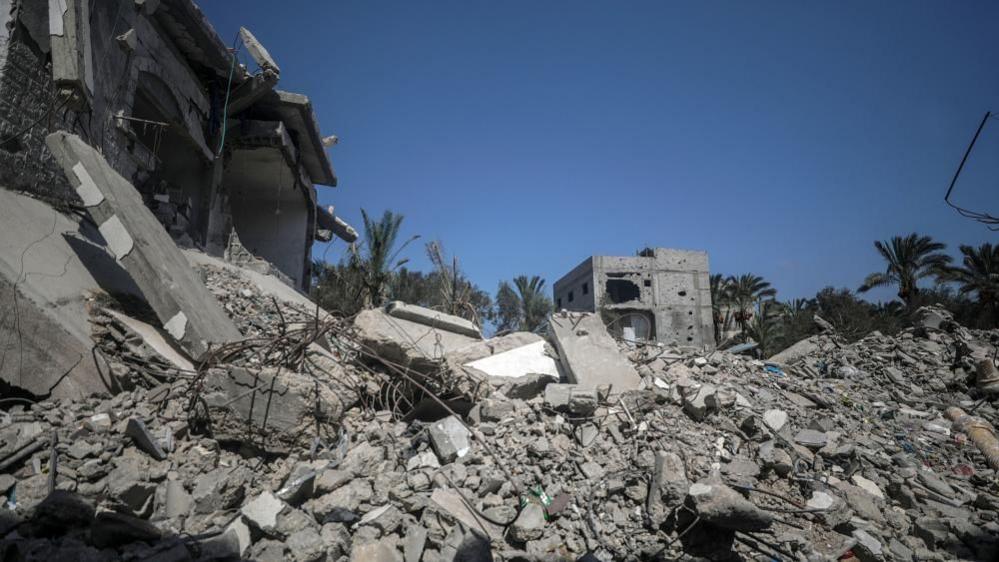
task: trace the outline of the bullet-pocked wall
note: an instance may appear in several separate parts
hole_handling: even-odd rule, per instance
[[[636,256],[592,256],[554,284],[554,296],[557,308],[592,311],[603,310],[609,313],[604,315],[622,326],[612,326],[612,334],[625,330],[637,337],[645,336],[660,341],[700,347],[713,347],[714,343],[708,257],[705,252],[657,248],[645,250]]]

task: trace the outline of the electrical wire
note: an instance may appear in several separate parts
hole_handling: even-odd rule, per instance
[[[999,116],[995,116],[988,110],[984,116],[964,154],[947,190],[944,200],[947,204],[958,212],[961,216],[975,220],[986,225],[989,230],[994,231],[999,231],[999,217],[982,212],[971,211],[955,204],[950,200],[953,190],[970,154],[987,122],[991,119],[997,119]]]
[[[241,35],[237,33],[233,43],[232,54],[232,59],[228,81],[226,88],[226,95],[223,109],[221,117],[221,130],[220,141],[217,156],[221,156],[224,145],[227,129],[227,119],[229,102],[232,91],[232,83],[236,66],[238,59],[238,52],[242,46]]]

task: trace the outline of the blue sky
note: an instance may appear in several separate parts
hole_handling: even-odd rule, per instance
[[[883,268],[871,242],[917,230],[951,245],[999,240],[998,235],[946,208],[941,198],[984,111],[999,109],[999,2],[801,2],[411,1],[349,0],[298,2],[200,0],[200,5],[227,41],[244,24],[264,43],[282,68],[281,88],[310,95],[324,132],[342,139],[330,152],[341,186],[320,189],[320,199],[358,227],[361,207],[376,215],[388,208],[406,215],[403,234],[441,240],[474,282],[493,293],[499,280],[522,274],[539,274],[551,284],[590,254],[629,255],[648,245],[708,250],[713,272],[759,274],[772,281],[782,298],[811,296],[825,285],[856,288],[866,273]],[[955,192],[968,207],[999,213],[999,123],[997,119],[985,132]],[[406,252],[418,268],[428,266],[420,244]],[[327,255],[335,260],[344,249],[341,241]],[[874,298],[892,298],[893,290],[882,290]]]

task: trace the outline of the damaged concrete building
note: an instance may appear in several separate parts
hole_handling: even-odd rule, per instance
[[[659,342],[710,348],[714,345],[708,257],[706,252],[649,247],[633,257],[592,256],[557,281],[553,287],[556,310],[596,312],[601,309],[609,319],[608,327],[613,334],[626,339],[654,340]]]
[[[234,264],[268,278],[297,296],[310,287],[313,242],[331,240],[334,235],[352,243],[357,231],[317,203],[316,185],[334,187],[338,182],[326,150],[337,138],[323,137],[310,101],[305,96],[276,89],[281,70],[271,55],[246,28],[239,29],[239,49],[228,48],[192,0],[0,0],[0,247],[0,394],[19,393],[35,397],[84,395],[114,387],[114,374],[94,351],[89,314],[108,301],[139,301],[172,341],[192,360],[198,361],[213,348],[243,337],[191,266]]]
[[[328,241],[334,233],[352,240],[356,232],[317,203],[316,185],[335,187],[337,179],[329,159],[323,137],[308,97],[276,89],[281,68],[249,31],[241,29],[240,40],[257,68],[242,65],[191,0],[64,0],[40,1],[0,0],[0,169],[0,185],[66,208],[80,203],[43,141],[52,129],[73,132],[99,151],[117,173],[131,183],[174,239],[182,246],[200,248],[212,255],[225,255],[277,273],[298,289],[308,289],[313,240]]]

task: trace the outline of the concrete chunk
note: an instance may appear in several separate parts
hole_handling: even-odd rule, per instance
[[[157,460],[164,460],[167,456],[156,440],[149,432],[145,425],[141,420],[134,418],[129,418],[126,428],[126,434],[133,439],[137,447],[150,455]]]
[[[779,432],[784,426],[788,420],[788,415],[785,411],[777,409],[771,409],[764,412],[763,417],[764,422],[769,428],[775,432]]]
[[[107,241],[164,325],[170,323],[179,344],[196,360],[202,358],[211,344],[228,343],[242,338],[239,331],[187,262],[182,253],[144,202],[136,189],[115,171],[99,153],[78,137],[62,130],[47,136],[46,143],[75,189],[83,182],[74,170],[78,165],[86,170],[89,178],[105,197],[103,201],[86,209],[98,225],[114,224],[116,228],[102,228],[101,232],[111,237]],[[176,318],[184,318],[182,327]]]
[[[616,394],[627,390],[638,389],[642,380],[631,363],[619,350],[616,343],[607,331],[599,315],[591,313],[577,313],[561,312],[550,316],[550,334],[559,352],[560,358],[569,382],[577,383],[580,387],[592,389],[602,385],[610,385],[612,393]]]
[[[688,494],[688,499],[692,503],[701,519],[707,522],[726,529],[741,531],[756,531],[768,528],[773,521],[772,515],[761,510],[748,500],[731,488],[719,482],[699,482],[691,485]]]
[[[264,492],[243,506],[240,511],[250,524],[256,528],[264,532],[273,532],[277,524],[277,517],[287,506],[287,504],[270,492]]]
[[[466,319],[436,311],[431,309],[394,300],[385,307],[387,313],[396,318],[400,318],[421,324],[478,339],[482,339],[481,331],[474,323]]]
[[[429,426],[428,430],[432,445],[441,463],[446,464],[465,456],[471,450],[471,434],[455,416],[449,416]]]
[[[470,336],[391,315],[381,309],[367,309],[355,316],[354,325],[361,343],[368,350],[389,361],[406,365],[415,370],[423,372],[430,372],[439,369],[439,362],[448,354],[470,345],[481,342],[480,338]]]
[[[431,496],[431,500],[439,509],[477,534],[484,534],[490,538],[502,541],[503,533],[503,527],[490,522],[477,514],[468,507],[460,495],[454,490],[447,488],[436,488]]]
[[[554,381],[558,380],[559,374],[556,361],[546,353],[546,342],[538,341],[533,343],[500,353],[465,364],[466,367],[474,368],[490,377],[514,378],[532,374],[541,374],[548,375]]]

